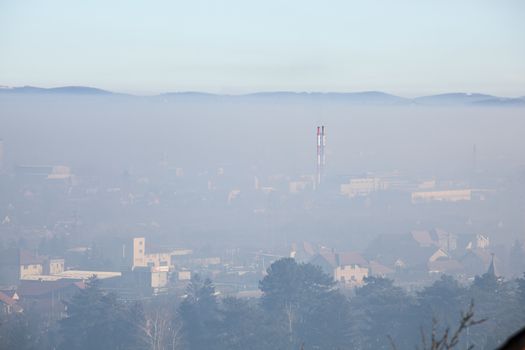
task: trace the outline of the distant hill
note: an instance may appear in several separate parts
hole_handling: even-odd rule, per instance
[[[289,102],[318,102],[337,103],[355,105],[380,106],[405,105],[440,106],[525,106],[525,97],[513,98],[499,97],[486,94],[456,92],[418,97],[411,99],[398,96],[378,91],[352,92],[299,92],[281,91],[259,92],[247,94],[235,95],[217,94],[201,92],[169,92],[151,96],[136,96],[113,92],[96,88],[80,86],[71,86],[51,88],[44,88],[28,86],[20,87],[0,87],[0,94],[34,95],[39,94],[106,96],[124,96],[171,101],[186,101],[190,102],[201,101],[235,101],[284,103]]]
[[[5,87],[0,89],[0,93],[32,94],[67,94],[90,95],[109,95],[113,94],[112,92],[96,88],[80,86],[70,86],[51,88],[44,88],[28,86],[20,87],[7,88]]]
[[[514,98],[498,97],[486,94],[472,93],[447,93],[443,94],[433,95],[420,97],[413,99],[413,103],[420,105],[448,106],[453,105],[495,106],[518,106],[525,105],[525,98]]]
[[[497,98],[494,96],[484,94],[472,93],[446,93],[444,94],[433,95],[420,97],[413,99],[414,104],[427,105],[465,105],[479,102],[487,100]]]
[[[515,98],[505,98],[496,97],[488,99],[474,102],[473,103],[473,104],[481,106],[525,106],[525,97]]]

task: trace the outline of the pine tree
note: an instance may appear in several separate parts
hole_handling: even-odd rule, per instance
[[[67,309],[67,317],[60,321],[60,331],[62,338],[61,349],[74,350],[108,349],[108,350],[141,349],[145,347],[145,321],[141,306],[137,304],[128,305],[118,301],[116,295],[111,293],[104,293],[100,288],[100,281],[93,277],[87,283],[85,288],[76,293],[70,301],[66,303]]]
[[[182,333],[189,350],[204,350],[212,348],[216,344],[219,321],[218,305],[215,294],[215,289],[210,279],[202,280],[199,275],[195,275],[188,286],[185,300],[179,305],[177,316],[179,316],[182,322]]]

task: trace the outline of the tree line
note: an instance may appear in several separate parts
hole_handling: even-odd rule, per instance
[[[514,332],[525,325],[525,277],[506,282],[489,273],[477,277],[469,286],[463,286],[450,276],[443,276],[433,284],[411,294],[388,278],[370,277],[350,296],[343,294],[331,278],[317,267],[287,258],[276,261],[268,268],[267,275],[258,283],[263,296],[256,299],[223,298],[218,296],[211,280],[195,276],[189,284],[182,300],[168,295],[146,302],[126,302],[100,288],[99,281],[94,278],[67,303],[67,315],[55,324],[47,324],[30,312],[6,315],[0,322],[0,349],[58,349],[62,350],[109,349],[196,350],[287,349],[403,349],[418,348],[441,349],[458,348],[495,349]],[[440,340],[442,346],[432,347]]]

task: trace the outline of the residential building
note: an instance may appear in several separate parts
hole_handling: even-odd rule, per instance
[[[23,308],[19,305],[18,304],[16,299],[0,291],[0,314],[9,314],[15,312],[22,312]]]
[[[325,249],[321,249],[320,252],[311,259],[310,263],[320,267],[324,272],[329,274],[333,277],[335,281],[349,287],[353,287],[361,285],[364,283],[364,278],[369,275],[369,262],[357,252],[336,253],[332,250]]]
[[[453,202],[460,201],[470,201],[472,197],[472,190],[468,189],[460,189],[456,190],[429,191],[418,191],[412,192],[411,197],[412,203],[417,203],[435,201]]]

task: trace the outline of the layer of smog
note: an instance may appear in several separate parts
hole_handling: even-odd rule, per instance
[[[339,1],[84,1],[56,0],[52,1],[0,1],[0,350],[525,350],[525,20],[525,2],[519,0]]]

